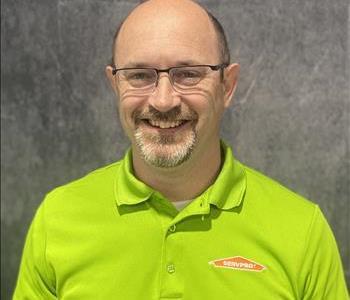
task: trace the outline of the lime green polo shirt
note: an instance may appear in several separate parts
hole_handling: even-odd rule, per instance
[[[230,149],[223,144],[224,165],[214,184],[179,212],[170,201],[135,177],[132,168],[132,152],[128,152],[123,160],[97,170],[78,180],[57,188],[48,194],[38,210],[28,233],[21,263],[14,299],[60,299],[64,300],[113,299],[128,300],[183,299],[188,300],[269,299],[317,299],[346,300],[348,296],[341,262],[334,237],[318,206],[306,200],[270,179],[235,160]]]

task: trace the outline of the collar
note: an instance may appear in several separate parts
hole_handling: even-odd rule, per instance
[[[222,154],[224,161],[222,168],[217,178],[213,184],[209,187],[207,191],[208,195],[207,199],[207,203],[215,205],[219,209],[227,210],[231,209],[240,205],[245,193],[246,187],[246,176],[245,171],[243,165],[239,161],[234,158],[231,148],[223,141],[221,141]]]
[[[137,204],[145,201],[149,199],[154,192],[154,190],[141,181],[136,178],[133,173],[132,158],[132,152],[130,148],[124,157],[121,161],[120,167],[119,167],[115,181],[114,190],[116,202],[118,206],[124,204],[128,205]]]
[[[211,203],[220,209],[227,210],[239,206],[243,198],[246,188],[246,177],[243,165],[233,157],[232,150],[221,140],[222,155],[224,160],[221,171],[214,183],[205,190],[202,194],[195,198],[192,202],[199,202],[201,207],[208,209]],[[133,173],[132,160],[132,151],[129,149],[121,162],[115,181],[114,189],[116,202],[118,206],[123,204],[130,205],[137,204],[146,201],[155,193],[158,195],[161,194],[136,178]]]

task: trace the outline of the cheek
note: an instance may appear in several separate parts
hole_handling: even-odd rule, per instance
[[[124,97],[120,99],[119,106],[119,115],[122,123],[124,127],[134,127],[134,123],[133,116],[134,115],[136,111],[141,110],[145,102],[145,101],[144,97],[137,97],[133,96],[135,97]]]
[[[224,110],[223,100],[223,96],[218,86],[208,86],[208,89],[202,89],[191,96],[187,97],[188,103],[189,106],[199,114],[199,120],[208,121],[212,122],[221,116]]]

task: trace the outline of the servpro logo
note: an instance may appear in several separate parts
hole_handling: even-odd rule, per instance
[[[239,256],[235,256],[233,257],[225,258],[212,261],[209,262],[209,264],[214,266],[215,267],[228,268],[247,271],[253,271],[260,272],[267,268],[266,267],[249,259]]]

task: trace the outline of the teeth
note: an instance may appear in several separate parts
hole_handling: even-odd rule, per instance
[[[154,126],[159,127],[163,129],[168,128],[173,128],[178,126],[182,124],[184,122],[182,121],[178,121],[168,122],[160,121],[148,120],[151,125]]]

